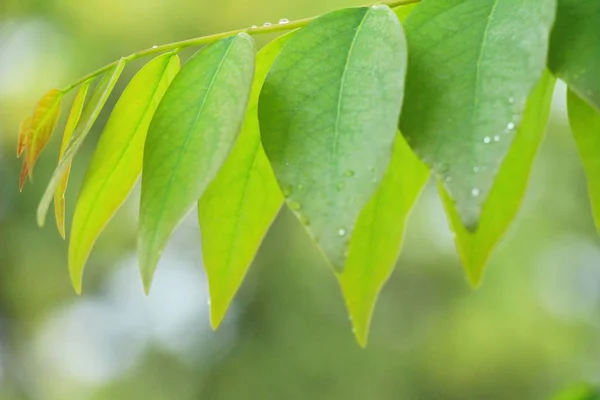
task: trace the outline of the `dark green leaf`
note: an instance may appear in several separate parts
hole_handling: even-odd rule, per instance
[[[397,120],[402,103],[406,60],[406,45],[402,28],[395,14],[386,6],[342,9],[322,16],[298,32],[287,42],[268,75],[259,102],[259,115],[263,144],[290,209],[295,213],[335,269],[341,270],[345,263],[348,244],[359,214],[377,189],[391,158]]]
[[[357,340],[362,347],[366,346],[369,327],[373,311],[380,291],[392,272],[397,260],[401,247],[407,219],[410,212],[429,176],[429,172],[408,146],[402,136],[398,134],[391,162],[378,190],[361,213],[351,239],[348,258],[343,272],[338,277],[352,322]]]
[[[439,185],[440,192],[446,211],[451,228],[454,232],[456,245],[467,276],[474,287],[480,285],[485,265],[491,253],[500,240],[514,218],[518,211],[526,190],[529,176],[534,159],[545,132],[550,109],[555,80],[550,73],[546,72],[528,99],[522,120],[508,153],[503,162],[487,199],[483,206],[479,226],[475,232],[471,232],[464,228],[454,204],[442,185]]]
[[[571,90],[591,104],[600,112],[600,0],[558,0],[558,8],[556,20],[552,34],[549,58],[549,66],[553,73],[566,82]]]
[[[145,289],[149,291],[153,275],[160,257],[172,232],[203,194],[209,183],[213,180],[228,154],[241,128],[252,83],[254,68],[254,42],[248,34],[240,34],[217,42],[200,51],[184,66],[171,85],[159,106],[149,129],[144,150],[138,250],[141,271]]]
[[[463,224],[472,232],[476,229],[483,204],[487,198],[500,165],[510,146],[521,119],[527,98],[543,73],[546,63],[549,33],[554,19],[555,0],[423,0],[406,21],[407,36],[410,50],[405,100],[400,126],[402,132],[420,157],[430,166],[456,203]]]
[[[74,157],[79,150],[114,88],[122,72],[126,65],[126,60],[122,58],[113,68],[106,73],[96,87],[82,113],[80,120],[62,157],[58,164],[44,193],[37,210],[37,221],[40,226],[43,226],[49,206],[52,201],[57,188],[62,180]]]
[[[576,94],[572,91],[569,91],[567,97],[568,112],[570,123],[579,154],[583,164],[584,169],[588,179],[588,189],[597,228],[600,233],[600,112],[589,105]]]

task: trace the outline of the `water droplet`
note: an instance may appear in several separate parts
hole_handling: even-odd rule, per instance
[[[253,25],[252,24],[251,29],[255,29],[259,27],[257,25]]]
[[[341,182],[336,185],[338,186],[336,186],[338,191],[339,191],[343,190],[345,186],[343,182]]]
[[[279,20],[279,24],[287,24],[291,21],[287,20],[289,19],[283,18]]]
[[[478,166],[474,166],[476,167],[473,167],[473,171],[474,173],[478,173],[480,169]]]
[[[211,303],[211,299],[209,298],[207,301],[207,305],[209,305],[210,307]]]
[[[285,197],[289,197],[291,195],[292,191],[292,190],[291,186],[287,186],[287,185],[282,187],[282,192]]]
[[[351,177],[355,175],[355,172],[352,170],[347,170],[344,174],[344,176],[349,177]]]
[[[302,206],[300,203],[293,201],[289,201],[288,204],[289,208],[293,211],[297,211],[301,210]]]
[[[305,214],[301,214],[299,215],[301,223],[307,226],[310,225],[310,221],[306,215]]]
[[[511,123],[508,123],[507,128],[510,132],[511,131],[515,129],[515,124],[514,122],[509,122]]]
[[[491,138],[489,137],[485,137],[484,139],[484,143],[486,143],[486,144],[491,142]]]
[[[265,22],[263,25],[263,26],[268,27],[272,25],[270,22]]]
[[[508,101],[509,101],[510,104],[513,104],[515,101],[513,97],[509,97]]]
[[[500,141],[500,137],[499,135],[495,135],[493,139],[495,142],[499,142]]]
[[[158,48],[158,45],[153,45],[152,48],[154,49]]]
[[[479,196],[480,192],[481,191],[477,188],[473,188],[471,191],[471,193],[472,197],[476,197]]]
[[[344,237],[346,234],[346,229],[342,228],[341,227],[338,231],[338,235],[341,237]]]

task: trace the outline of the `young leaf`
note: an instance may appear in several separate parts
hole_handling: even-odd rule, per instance
[[[452,200],[441,184],[439,186],[440,192],[451,228],[455,234],[455,242],[468,279],[473,287],[477,287],[481,281],[485,265],[492,251],[500,240],[517,213],[525,193],[531,168],[536,154],[545,132],[550,109],[555,80],[550,73],[546,71],[528,99],[522,119],[512,144],[499,170],[487,200],[483,205],[480,222],[478,228],[475,232],[471,232],[464,228]],[[478,166],[473,172],[478,173],[486,172]]]
[[[152,278],[161,254],[172,232],[200,198],[208,185],[213,179],[229,153],[242,125],[253,78],[254,66],[254,42],[248,34],[240,34],[216,42],[197,53],[181,70],[166,93],[150,126],[145,145],[143,163],[138,251],[141,272],[146,292],[150,289]]]
[[[338,277],[352,322],[356,339],[362,347],[366,346],[369,327],[374,307],[380,291],[395,267],[402,243],[407,218],[429,176],[429,171],[415,155],[400,134],[398,134],[391,162],[378,190],[361,213],[351,239],[348,258],[343,272]]]
[[[263,145],[291,210],[295,213],[335,270],[341,270],[345,264],[348,242],[359,214],[376,190],[390,160],[402,101],[406,63],[406,45],[402,28],[396,15],[386,6],[341,9],[320,17],[295,34],[285,45],[273,65],[264,84],[259,103],[259,115]]]
[[[404,5],[394,8],[393,10],[396,15],[401,22],[404,23],[416,6],[418,6],[418,2],[413,4]]]
[[[137,73],[128,85],[114,108],[90,162],[77,203],[73,220],[69,248],[69,269],[73,285],[77,293],[81,293],[82,276],[84,267],[94,243],[106,225],[127,197],[138,179],[142,169],[143,149],[148,128],[158,105],[179,70],[180,63],[178,56],[172,53],[167,53],[152,60]]]
[[[27,137],[25,140],[26,144],[26,155],[29,177],[33,178],[33,170],[39,156],[48,142],[56,126],[60,113],[63,92],[57,89],[53,89],[43,96],[37,105],[32,116],[29,127]]]
[[[20,126],[18,138],[17,157],[21,156],[26,147],[28,136],[31,125],[32,117],[28,115],[23,121]]]
[[[59,163],[55,170],[38,206],[37,213],[37,219],[38,225],[43,226],[49,206],[53,199],[55,192],[63,178],[65,173],[70,166],[75,155],[79,150],[82,144],[105,104],[126,65],[126,61],[123,57],[112,69],[107,72],[94,90],[89,101],[84,108],[81,118],[72,135],[69,143]]]
[[[511,145],[529,94],[540,78],[545,68],[549,34],[554,18],[556,0],[523,1],[519,0],[423,0],[406,21],[406,30],[410,50],[409,55],[406,95],[399,128],[416,152],[432,169],[455,202],[462,221],[470,232],[477,228],[482,206],[488,196],[501,163]]]
[[[26,158],[23,158],[21,171],[20,176],[19,188],[22,193],[28,174],[28,167]]]
[[[89,87],[91,82],[87,80],[80,88],[73,102],[73,104],[67,120],[64,133],[59,156],[59,163],[68,145],[74,130],[78,123],[82,112]],[[68,182],[70,170],[70,164],[69,164],[60,183],[54,195],[54,200],[55,218],[58,230],[62,238],[65,239],[65,194]]]
[[[600,112],[589,105],[583,100],[573,91],[569,90],[567,97],[567,102],[569,118],[573,134],[584,169],[588,179],[588,190],[592,206],[596,226],[600,233]]]
[[[287,34],[274,40],[258,52],[256,59],[256,69],[245,121],[240,134],[226,161],[198,203],[198,213],[202,236],[202,249],[205,269],[208,277],[210,295],[211,325],[214,330],[220,325],[264,237],[283,202],[283,198],[272,170],[261,144],[257,110],[259,94],[270,67],[291,34]]]
[[[593,106],[600,112],[600,1],[594,0],[589,1],[579,0],[558,0],[558,6],[557,17],[551,37],[549,59],[549,65],[552,72],[567,83],[570,89]]]

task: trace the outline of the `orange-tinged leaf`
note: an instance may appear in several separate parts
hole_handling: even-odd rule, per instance
[[[25,150],[29,172],[29,177],[33,178],[33,170],[39,156],[48,142],[56,126],[60,115],[61,103],[63,92],[57,89],[53,89],[43,96],[37,105],[32,116],[30,128],[26,139],[26,146]]]
[[[83,83],[74,99],[72,107],[68,117],[63,136],[59,157],[59,163],[62,158],[71,138],[72,134],[80,119],[85,101],[90,85],[91,81]],[[55,217],[58,229],[60,234],[63,239],[66,237],[65,230],[65,194],[68,182],[71,165],[69,163],[62,179],[59,183],[58,187],[55,193],[54,199]]]
[[[20,157],[25,149],[27,142],[28,133],[31,126],[32,116],[27,116],[29,117],[25,118],[21,124],[19,132],[18,141],[17,153],[17,157]]]
[[[28,175],[28,167],[26,158],[24,158],[22,163],[22,167],[20,177],[20,183],[19,188],[21,192],[22,192],[26,180]]]

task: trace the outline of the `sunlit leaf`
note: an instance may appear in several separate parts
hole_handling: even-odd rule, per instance
[[[573,91],[569,90],[567,100],[569,119],[573,134],[577,147],[588,181],[588,190],[592,206],[596,226],[600,233],[600,112],[589,105],[583,100]]]
[[[39,204],[37,211],[37,219],[38,225],[43,226],[46,218],[47,211],[57,189],[72,161],[75,155],[79,150],[105,104],[126,65],[126,59],[120,59],[114,67],[107,71],[93,92],[90,99],[84,108],[80,120],[71,137],[71,139],[59,163],[55,170]]]
[[[482,207],[490,192],[494,179],[519,127],[527,98],[542,75],[546,65],[549,34],[554,19],[556,0],[423,0],[412,12],[405,24],[409,48],[409,55],[406,94],[400,125],[400,129],[422,160],[431,167],[457,205],[458,212],[464,225],[472,232],[477,228]]]
[[[418,3],[413,3],[415,4],[404,5],[393,9],[394,12],[402,23],[404,23],[414,9],[416,7],[420,4]]]
[[[572,386],[560,392],[559,394],[552,398],[552,400],[600,400],[600,392],[591,385],[584,383],[580,383]]]
[[[555,80],[550,73],[546,71],[528,99],[522,118],[512,144],[499,170],[487,200],[483,205],[480,222],[478,228],[475,232],[468,231],[462,224],[454,203],[443,187],[439,185],[440,192],[451,228],[455,234],[455,243],[469,281],[474,287],[480,284],[486,263],[491,253],[502,237],[517,213],[525,193],[530,173],[534,159],[545,132],[549,115]],[[473,173],[482,173],[481,166]]]
[[[28,176],[28,167],[26,158],[23,158],[20,176],[19,184],[19,188],[22,193],[27,178]]]
[[[60,90],[54,89],[43,96],[37,105],[32,116],[26,140],[26,146],[25,150],[29,174],[30,179],[33,175],[33,170],[38,158],[50,139],[58,121],[60,115],[61,103],[63,94]]]
[[[241,129],[252,84],[254,68],[254,44],[252,38],[245,33],[218,41],[197,53],[181,70],[166,93],[150,126],[145,145],[143,163],[138,251],[141,271],[145,289],[149,291],[153,275],[162,252],[170,236],[179,223],[194,206],[217,173],[230,151]]]
[[[199,219],[202,235],[202,252],[209,285],[211,316],[211,326],[215,329],[220,325],[264,237],[282,205],[283,198],[261,143],[257,110],[259,94],[270,67],[283,46],[291,35],[287,33],[267,45],[257,54],[254,81],[243,127],[237,140],[228,157],[215,178],[210,184],[198,204]]]
[[[290,208],[297,216],[335,270],[343,270],[349,241],[359,214],[376,190],[389,164],[402,101],[406,61],[406,45],[402,28],[396,16],[386,5],[339,10],[320,17],[299,31],[286,43],[267,76],[259,102],[259,116],[263,145]]]
[[[344,270],[338,277],[352,322],[357,340],[363,347],[366,345],[371,317],[380,291],[394,269],[401,247],[407,218],[429,176],[429,172],[408,146],[402,136],[398,135],[391,162],[378,190],[361,213],[351,240],[347,262]]]
[[[128,196],[141,174],[144,144],[150,123],[161,100],[179,70],[180,61],[177,55],[169,53],[160,56],[151,61],[138,72],[128,85],[117,103],[101,136],[89,165],[77,203],[73,220],[69,248],[69,269],[73,285],[77,293],[81,292],[83,269],[94,243],[106,225]]]
[[[32,117],[28,116],[22,121],[19,131],[18,138],[17,153],[17,157],[20,157],[25,149],[28,137],[29,132],[31,125]]]
[[[59,163],[63,156],[71,138],[75,128],[78,124],[89,88],[91,81],[86,81],[80,88],[73,102],[66,124],[59,155]],[[64,173],[64,175],[57,188],[54,197],[55,220],[60,234],[63,239],[65,238],[65,194],[68,182],[70,170],[70,164]]]
[[[553,73],[566,82],[571,90],[591,104],[600,112],[600,0],[558,0],[558,6],[556,22],[552,33],[549,57],[549,66]]]

